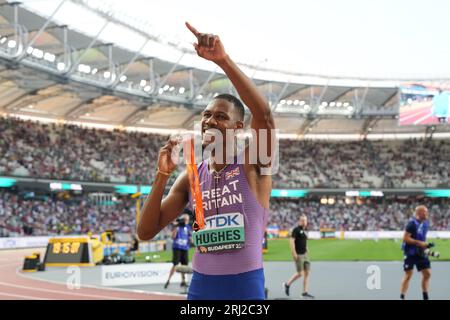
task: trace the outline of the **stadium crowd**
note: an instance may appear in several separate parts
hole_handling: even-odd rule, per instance
[[[426,187],[449,187],[450,181],[450,140],[413,140],[381,141],[357,141],[339,142],[280,140],[280,163],[279,172],[274,178],[274,186],[293,188],[391,188]]]
[[[8,118],[0,118],[0,176],[25,176],[63,180],[67,180],[151,184],[155,174],[154,166],[159,149],[169,137],[161,135],[113,130],[88,129],[73,125],[44,124]],[[412,140],[398,141],[362,141],[344,142],[280,140],[280,164],[278,173],[274,177],[274,187],[283,188],[385,188],[434,187],[449,186],[450,179],[450,140]],[[171,177],[173,183],[176,174]]]
[[[96,232],[102,232],[108,230],[127,233],[133,232],[135,225],[135,214],[134,201],[124,199],[124,200],[108,206],[104,205],[100,206],[90,201],[88,197],[83,197],[69,200],[61,199],[51,196],[43,196],[36,198],[26,198],[15,193],[0,190],[0,236],[48,235],[67,234],[85,234],[89,231]]]
[[[89,232],[98,233],[108,230],[113,230],[117,232],[132,233],[135,229],[135,200],[128,197],[120,197],[111,205],[100,205],[95,203],[87,196],[78,196],[68,200],[54,195],[27,198],[14,192],[0,189],[0,237],[36,235],[81,234]],[[341,227],[348,231],[359,230],[373,231],[386,230],[401,230],[413,214],[415,208],[419,203],[427,205],[430,211],[431,230],[450,230],[450,199],[445,199],[434,201],[429,199],[420,201],[414,198],[403,199],[391,198],[376,201],[362,200],[347,204],[341,196],[333,205],[321,204],[319,198],[283,199],[272,199],[270,208],[269,225],[277,227],[281,230],[289,230],[297,223],[299,214],[305,213],[309,220],[309,230],[320,230],[320,228],[334,228],[338,231]],[[170,226],[161,233],[160,237],[170,234]]]
[[[91,129],[73,125],[40,124],[34,122],[0,118],[0,133],[2,138],[0,142],[0,175],[15,176],[27,176],[63,180],[127,183],[149,183],[154,177],[154,165],[159,149],[166,141],[168,137],[159,135],[131,132]]]
[[[0,117],[0,176],[21,176],[62,180],[151,184],[154,178],[156,161],[159,149],[169,137],[161,135],[133,132],[90,129],[72,125],[45,124]],[[280,162],[279,171],[273,178],[275,188],[371,188],[448,187],[450,178],[450,140],[411,140],[398,141],[362,141],[344,142],[279,140]],[[0,188],[0,236],[80,234],[90,231],[99,232],[110,229],[126,233],[133,232],[135,227],[135,201],[126,197],[121,197],[111,205],[94,204],[86,193],[69,199],[59,198],[54,194],[38,197],[26,197],[14,191]],[[272,199],[269,224],[288,230],[296,223],[299,212],[309,216],[310,230],[318,230],[323,227],[350,230],[401,230],[418,203],[427,205],[430,209],[432,230],[450,230],[450,199],[425,199],[419,202],[416,198],[368,200],[349,201],[342,197],[333,204],[322,204],[319,199],[310,198],[292,199]],[[173,182],[178,174],[173,174],[169,183]]]
[[[317,199],[313,200],[309,199],[304,200],[280,199],[272,199],[271,202],[269,224],[276,226],[282,230],[288,230],[297,223],[299,214],[304,213],[308,218],[309,230],[313,230],[317,231],[321,228],[332,228],[338,230],[342,228],[347,231],[387,231],[402,230],[405,226],[406,222],[413,217],[415,208],[420,204],[426,205],[429,209],[430,215],[430,229],[437,231],[450,230],[450,201],[446,199],[441,201],[437,200],[426,199],[418,200],[413,197],[408,199],[390,198],[375,201],[355,199],[348,203],[345,202],[345,197],[336,198],[335,204],[323,204]]]

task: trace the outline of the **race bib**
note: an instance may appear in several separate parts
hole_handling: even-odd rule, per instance
[[[214,252],[214,253],[232,250],[241,249],[244,247],[245,241],[245,229],[244,218],[241,213],[230,213],[228,214],[224,214],[216,215],[205,218],[205,228],[196,232],[193,232],[192,236],[194,244],[200,253]]]

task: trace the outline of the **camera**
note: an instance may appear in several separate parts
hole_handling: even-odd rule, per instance
[[[432,256],[430,257],[438,258],[440,257],[440,253],[439,252],[430,250],[430,248],[432,248],[436,245],[432,242],[431,242],[427,244],[427,248],[423,250],[423,256],[428,257]]]
[[[433,257],[438,258],[440,257],[440,253],[435,251],[431,251],[430,249],[426,249],[425,248],[424,253],[426,256],[430,256]]]
[[[185,225],[185,220],[182,218],[177,218],[176,221],[176,226],[184,227]]]

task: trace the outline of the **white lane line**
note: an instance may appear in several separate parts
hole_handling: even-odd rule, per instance
[[[0,296],[12,297],[17,298],[29,299],[36,300],[51,300],[49,299],[43,298],[32,296],[23,295],[19,295],[8,293],[4,293],[0,292]]]
[[[431,117],[432,115],[430,114],[425,115],[424,117],[420,118],[413,123],[415,124],[419,124],[423,121]]]
[[[186,294],[167,293],[165,292],[149,291],[134,289],[125,289],[114,287],[109,287],[107,288],[99,286],[93,285],[81,284],[80,287],[83,288],[88,288],[101,290],[106,291],[114,291],[124,293],[131,293],[151,295],[157,295],[173,297],[181,297],[186,298]],[[64,285],[65,283],[54,280],[43,279],[30,276],[32,275],[23,274],[20,272],[20,268],[16,268],[16,274],[21,277],[38,281],[60,285]]]
[[[407,116],[403,117],[400,116],[400,122],[404,122],[404,121],[417,115],[426,111],[428,112],[430,110],[426,109],[425,109]]]
[[[32,290],[42,292],[55,293],[65,295],[96,298],[108,299],[117,300],[129,300],[125,298],[117,298],[109,296],[98,295],[90,294],[85,294],[81,293],[71,292],[56,290],[40,288],[38,288],[27,286],[13,284],[4,282],[0,282],[0,286],[4,286],[23,289],[30,290]]]

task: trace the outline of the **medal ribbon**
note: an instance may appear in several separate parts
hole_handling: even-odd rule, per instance
[[[192,138],[184,140],[184,154],[187,170],[192,198],[195,204],[195,220],[193,226],[193,230],[197,231],[205,228],[204,214],[202,202],[202,197],[197,166],[195,160],[194,140]]]

